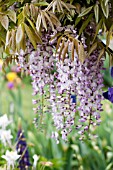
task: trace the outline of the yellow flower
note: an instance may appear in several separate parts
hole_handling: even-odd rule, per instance
[[[4,64],[3,63],[3,62],[0,58],[0,65]]]
[[[9,72],[6,76],[8,80],[8,81],[13,82],[15,81],[18,76],[17,75],[15,72]]]

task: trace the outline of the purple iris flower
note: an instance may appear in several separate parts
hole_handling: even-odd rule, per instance
[[[113,67],[111,67],[110,70],[110,74],[113,79]]]
[[[29,158],[30,160],[29,153],[29,152],[27,148],[27,145],[24,134],[23,133],[21,128],[20,128],[17,135],[17,140],[18,142],[16,146],[16,151],[17,149],[18,154],[22,155],[23,154],[22,158],[19,160],[19,167],[18,165],[19,169],[20,170],[25,170],[27,168],[29,170],[31,169],[29,168],[31,165],[30,161]]]
[[[110,103],[113,103],[113,87],[109,87],[107,92],[104,92],[103,94],[104,98],[112,102]]]

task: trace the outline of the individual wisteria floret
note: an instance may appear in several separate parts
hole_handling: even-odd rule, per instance
[[[25,137],[21,128],[20,127],[17,135],[17,142],[16,149],[18,154],[21,155],[21,159],[20,157],[18,164],[19,163],[18,167],[20,170],[24,170],[27,169],[28,170],[31,165],[30,161],[29,158],[30,160],[28,148]]]

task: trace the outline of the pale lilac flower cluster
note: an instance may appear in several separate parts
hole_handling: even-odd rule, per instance
[[[34,96],[38,94],[40,95],[36,97],[39,99],[33,99],[33,104],[38,104],[34,109],[33,107],[34,112],[38,114],[38,119],[36,118],[35,118],[34,122],[36,125],[36,121],[38,121],[39,123],[39,119],[42,124],[42,121],[44,113],[48,111],[48,110],[47,106],[45,109],[45,102],[47,102],[50,95],[49,88],[47,91],[47,85],[49,86],[54,80],[54,73],[53,68],[54,70],[54,64],[53,49],[50,44],[49,45],[48,39],[50,39],[50,34],[48,33],[44,33],[42,38],[43,42],[43,45],[37,45],[37,50],[32,52],[30,56],[29,64],[30,66],[30,75],[32,78],[33,96],[34,94]],[[52,72],[53,70],[53,74]],[[39,118],[40,116],[40,119]]]
[[[79,129],[79,132],[78,132],[81,136],[80,140],[81,139],[83,139],[86,131],[89,131],[90,126],[96,127],[95,126],[100,124],[101,120],[100,117],[100,113],[102,110],[102,106],[101,102],[103,99],[103,93],[102,89],[103,85],[103,76],[101,72],[101,71],[103,68],[103,59],[101,59],[98,63],[98,55],[99,55],[98,51],[95,51],[91,56],[87,58],[83,64],[82,65],[76,56],[76,69],[75,74],[76,80],[75,78],[76,84],[76,92],[79,103],[79,107],[78,108],[80,116],[79,121],[80,123],[77,127],[76,125],[76,129]]]
[[[64,61],[62,63],[62,54],[60,57],[58,53],[57,52],[57,57],[60,58],[60,62],[59,60],[56,61],[57,71],[57,75],[56,86],[52,85],[52,90],[53,94],[51,96],[52,114],[54,122],[55,127],[56,125],[57,131],[61,130],[60,131],[62,135],[62,139],[67,140],[67,136],[71,131],[74,126],[78,131],[79,129],[78,133],[81,137],[80,138],[81,141],[84,137],[84,135],[87,131],[90,137],[90,130],[94,127],[100,125],[101,120],[100,117],[100,113],[102,110],[102,106],[101,102],[104,98],[103,97],[103,93],[102,89],[103,85],[103,76],[101,72],[103,68],[103,58],[99,61],[98,62],[99,50],[95,50],[92,55],[85,60],[83,64],[79,61],[78,56],[75,49],[74,54],[74,61],[72,61],[69,57],[70,50],[72,46],[72,44],[68,39],[68,52]],[[78,103],[77,104],[78,107],[76,109],[76,105],[71,102],[70,103],[70,98],[71,94],[76,94],[77,96]],[[59,142],[58,138],[58,133],[54,133],[53,132],[52,137],[56,139],[57,143]],[[78,115],[76,115],[76,111],[79,111],[79,120],[75,120],[75,116],[78,117]],[[84,46],[85,50],[86,48],[85,42],[83,38],[82,37],[82,42]],[[76,35],[76,31],[73,31],[73,37],[77,37]],[[63,44],[60,44],[58,51],[60,51],[61,45]],[[56,95],[55,91],[55,87],[58,93]],[[85,51],[85,52],[87,56],[87,52]],[[70,29],[71,31],[71,28],[67,28]],[[75,125],[76,122],[76,127]]]
[[[56,65],[57,69],[57,73],[56,77],[57,79],[55,83],[56,85],[52,87],[56,87],[55,88],[51,88],[50,94],[51,93],[50,101],[52,108],[52,117],[54,121],[54,124],[58,132],[59,130],[61,134],[63,140],[67,141],[67,137],[70,132],[71,132],[73,127],[74,127],[75,114],[76,110],[75,111],[76,103],[72,102],[71,94],[75,94],[76,87],[75,89],[75,76],[74,72],[75,72],[74,62],[70,59],[68,55],[67,54],[67,58],[64,61],[64,62],[57,60]],[[57,141],[58,137],[57,135],[53,133],[52,135]]]

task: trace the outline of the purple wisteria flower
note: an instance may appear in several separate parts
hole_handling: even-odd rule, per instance
[[[30,75],[32,78],[33,96],[39,95],[41,96],[36,98],[38,99],[33,99],[33,104],[37,106],[34,108],[33,109],[36,114],[36,119],[34,119],[34,124],[39,127],[42,122],[44,115],[46,112],[50,113],[50,108],[45,109],[45,102],[48,102],[49,104],[50,93],[50,89],[49,89],[51,85],[54,80],[54,59],[55,59],[53,55],[53,48],[50,44],[48,40],[50,39],[51,30],[48,30],[48,32],[45,32],[44,30],[42,38],[43,44],[38,44],[37,46],[37,50],[32,52],[30,55],[29,66],[30,64]],[[47,87],[48,85],[48,89],[47,91]]]
[[[108,89],[109,90],[103,93],[104,98],[108,100],[112,103],[113,103],[113,87],[109,87]]]
[[[86,131],[91,127],[89,126],[94,126],[99,125],[101,121],[100,118],[100,113],[102,110],[102,106],[101,102],[103,99],[103,93],[102,89],[103,85],[103,75],[101,72],[101,71],[103,68],[103,60],[102,58],[98,64],[97,65],[98,52],[96,49],[90,57],[85,60],[83,64],[80,63],[77,56],[75,61],[76,63],[76,73],[75,71],[76,77],[76,93],[79,104],[78,108],[79,112],[81,118],[79,119],[80,125],[83,125],[78,129],[81,130],[77,133],[81,134],[82,138],[84,138],[84,135]]]

